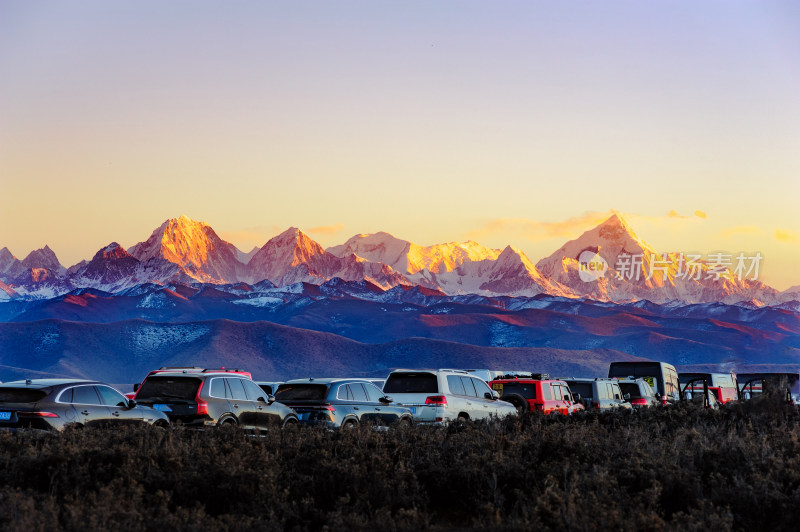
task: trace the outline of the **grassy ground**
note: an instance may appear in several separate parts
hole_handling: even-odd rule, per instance
[[[800,515],[800,411],[764,399],[710,413],[688,404],[637,413],[585,414],[568,419],[548,419],[538,415],[444,429],[418,426],[381,433],[366,428],[334,433],[305,428],[253,437],[236,429],[201,432],[130,427],[122,430],[72,430],[62,434],[0,433],[0,530],[170,530],[227,529],[234,530],[451,529],[672,530],[793,530]]]

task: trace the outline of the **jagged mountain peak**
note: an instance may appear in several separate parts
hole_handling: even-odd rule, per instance
[[[136,260],[133,256],[128,253],[125,249],[116,242],[112,242],[107,246],[99,250],[93,257],[92,262],[100,260],[117,260],[129,257]]]
[[[65,269],[60,263],[55,254],[50,247],[47,245],[39,249],[31,251],[21,262],[22,266],[27,269],[35,268],[40,269],[42,268],[50,270],[57,273],[62,273]]]
[[[239,253],[235,246],[221,239],[208,223],[195,221],[185,215],[167,220],[157,228],[145,242],[141,242],[128,249],[128,253],[143,263],[155,259],[162,259],[177,265],[188,276],[199,281],[214,283],[227,283],[237,281],[239,274],[244,266],[238,259]]]

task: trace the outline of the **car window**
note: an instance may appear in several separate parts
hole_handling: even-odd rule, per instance
[[[343,384],[338,387],[337,392],[337,399],[340,400],[353,401],[353,395],[347,384]]]
[[[563,385],[559,385],[561,392],[563,400],[572,401],[573,401],[572,395],[571,394],[569,388]]]
[[[543,397],[544,400],[552,400],[551,386],[550,383],[542,383]]]
[[[226,398],[227,394],[226,392],[226,388],[224,379],[220,378],[211,378],[211,383],[209,391],[209,395],[213,397],[220,398]]]
[[[380,399],[385,396],[382,391],[375,386],[371,384],[363,384],[364,387],[367,393],[369,402],[373,402],[375,403],[380,402]]]
[[[260,388],[266,393],[271,395],[273,392],[272,386],[267,384],[259,384]]]
[[[349,383],[349,387],[353,396],[353,400],[357,402],[367,402],[367,396],[361,383]]]
[[[561,387],[557,385],[553,385],[552,387],[553,393],[553,399],[556,400],[562,400],[562,392]]]
[[[25,388],[0,388],[0,403],[34,403],[47,396],[47,392],[41,390]],[[70,403],[71,395],[71,388],[70,388],[61,395],[61,402]],[[68,398],[63,397],[69,392]]]
[[[59,397],[58,401],[62,403],[73,403],[73,388],[69,388],[64,390]],[[3,396],[0,392],[0,402],[3,402]],[[8,401],[11,402],[18,402],[16,401]],[[35,402],[34,400],[29,402]],[[18,401],[21,402],[23,401]]]
[[[461,382],[464,387],[466,396],[477,397],[478,395],[473,385],[471,377],[460,377]]]
[[[628,382],[630,383],[620,383],[619,386],[623,394],[624,393],[629,393],[631,398],[634,399],[642,397],[638,383],[634,383]]]
[[[611,387],[613,394],[614,399],[621,400],[622,398],[622,394],[621,392],[618,384],[612,384]]]
[[[242,384],[242,379],[234,378],[226,378],[231,394],[232,399],[237,400],[246,400],[246,396],[245,391]]]
[[[431,373],[407,373],[394,373],[390,374],[385,385],[383,390],[385,394],[408,393],[430,393],[435,394],[439,392],[438,387],[438,380],[436,375]]]
[[[107,386],[97,386],[96,389],[100,396],[103,403],[108,406],[127,406],[127,399],[121,394],[115,390]]]
[[[508,382],[502,384],[502,392],[501,396],[504,396],[513,394],[517,394],[526,399],[536,399],[536,388],[535,384],[530,383]]]
[[[485,393],[489,393],[491,397],[491,390],[485,382],[479,379],[472,378],[473,384],[479,397],[485,397]]]
[[[456,375],[448,375],[447,380],[448,388],[452,394],[461,395],[466,395],[465,389],[460,377]]]
[[[591,383],[579,382],[572,382],[568,384],[570,389],[573,394],[580,394],[584,398],[589,398],[593,397],[592,387]]]
[[[254,401],[261,399],[266,402],[266,395],[262,389],[256,384],[252,381],[240,379],[245,389],[246,394],[248,399]]]
[[[147,399],[162,399],[168,401],[174,399],[194,400],[196,396],[198,389],[202,381],[199,378],[191,377],[152,376],[145,379],[138,391],[136,395],[137,401]]]
[[[94,405],[100,405],[101,403],[94,386],[78,386],[73,389],[73,403],[77,404]]]
[[[328,386],[324,384],[311,384],[300,383],[296,384],[281,384],[276,391],[275,396],[277,401],[282,402],[294,400],[324,400],[328,392]]]

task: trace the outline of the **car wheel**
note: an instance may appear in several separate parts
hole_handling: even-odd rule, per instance
[[[520,416],[529,411],[529,407],[527,401],[522,397],[516,394],[511,394],[502,398],[502,400],[507,402],[513,405],[517,410],[517,414]]]
[[[345,429],[353,429],[357,427],[357,423],[355,420],[349,419],[344,422],[343,427]]]
[[[457,418],[456,420],[456,424],[460,426],[464,426],[469,421],[469,417],[468,416],[464,414],[460,414]]]
[[[238,422],[234,417],[230,416],[225,416],[227,417],[223,417],[218,423],[218,426],[234,426],[238,425]]]
[[[161,429],[166,429],[170,427],[169,422],[168,422],[164,420],[158,420],[153,423],[154,428],[155,427]]]
[[[297,429],[299,425],[298,420],[293,417],[287,417],[284,421],[282,425],[282,429],[286,429],[295,430]]]
[[[405,418],[401,418],[397,421],[396,426],[402,428],[408,428],[412,426],[412,419],[407,417],[403,417]]]

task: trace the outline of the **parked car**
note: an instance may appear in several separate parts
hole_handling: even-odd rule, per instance
[[[580,396],[580,400],[588,410],[589,409],[602,411],[614,409],[632,409],[632,405],[628,402],[629,396],[623,393],[617,379],[605,378],[569,378],[564,380],[567,384],[572,392],[576,397]]]
[[[361,424],[389,426],[400,423],[411,424],[413,420],[410,409],[398,405],[373,384],[363,379],[323,379],[309,378],[292,380],[280,385],[275,395],[276,399],[293,408],[297,413],[299,421],[304,424],[321,425],[330,428],[353,427]]]
[[[624,398],[625,395],[629,396],[629,402],[633,408],[650,407],[660,404],[656,397],[653,389],[644,378],[627,379],[617,379]]]
[[[657,398],[663,405],[676,403],[680,398],[680,385],[675,367],[670,364],[661,362],[614,362],[610,364],[608,378],[644,378],[657,394]]]
[[[503,417],[518,413],[515,406],[499,399],[499,394],[491,390],[486,382],[461,370],[413,370],[403,369],[393,371],[388,377],[382,392],[390,395],[399,403],[411,409],[415,421],[431,423],[446,423],[460,420],[481,419],[492,417]]]
[[[679,381],[682,388],[682,395],[687,389],[687,385],[691,383],[691,387],[687,390],[693,394],[698,394],[702,392],[704,387],[704,381],[710,393],[714,394],[717,401],[721,404],[725,404],[729,402],[738,400],[739,392],[737,378],[734,373],[678,373]]]
[[[249,429],[258,430],[297,424],[298,418],[292,409],[276,401],[274,396],[268,395],[249,377],[249,373],[237,370],[188,368],[152,371],[137,388],[135,401],[162,411],[173,421],[179,421],[187,426],[198,427],[234,424]]]
[[[139,404],[127,398],[110,385],[98,381],[67,379],[34,379],[22,381],[14,381],[0,384],[0,427],[9,429],[28,428],[47,430],[61,430],[70,425],[83,425],[87,426],[133,424],[145,423],[165,427],[169,425],[169,418],[161,412]]]
[[[516,407],[518,414],[534,411],[540,411],[546,415],[554,413],[568,415],[585,409],[574,397],[564,380],[552,379],[546,374],[514,374],[512,375],[502,375],[489,382],[492,389],[499,393],[501,399],[510,403]]]

